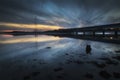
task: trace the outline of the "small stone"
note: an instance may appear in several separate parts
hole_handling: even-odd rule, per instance
[[[51,49],[51,47],[46,47],[46,49]]]
[[[69,55],[67,52],[65,55]]]
[[[119,53],[120,53],[120,50],[114,52]]]

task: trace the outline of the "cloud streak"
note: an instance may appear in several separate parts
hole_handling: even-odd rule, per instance
[[[63,28],[71,28],[88,26],[95,25],[109,24],[112,23],[120,22],[120,0],[19,0],[21,1],[13,0],[1,0],[0,3],[0,22],[5,22],[19,24],[26,24],[26,25],[35,23],[34,19],[37,15],[37,23],[41,25],[51,25],[47,27],[58,26],[59,26]]]

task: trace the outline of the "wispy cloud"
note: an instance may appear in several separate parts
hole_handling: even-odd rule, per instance
[[[120,22],[120,0],[83,0],[28,0],[19,0],[21,1],[13,0],[1,0],[0,3],[0,22],[18,23],[20,23],[26,25],[30,24],[34,24],[34,17],[37,16],[37,23],[40,25],[52,25],[48,27],[47,28],[54,26],[53,25],[56,26],[68,28],[75,27],[81,27],[93,25],[98,25],[107,24],[111,23]],[[26,26],[25,26],[26,28],[28,27]]]

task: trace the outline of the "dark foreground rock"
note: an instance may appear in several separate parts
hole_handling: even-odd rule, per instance
[[[115,56],[117,57],[112,57],[115,59],[119,61],[120,61],[120,56]]]
[[[51,47],[46,47],[46,49],[51,49]]]

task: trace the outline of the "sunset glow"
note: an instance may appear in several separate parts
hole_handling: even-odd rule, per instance
[[[4,26],[16,28],[27,29],[36,29],[45,31],[48,30],[54,30],[61,29],[61,27],[59,26],[49,25],[35,24],[22,24],[12,23],[0,22],[0,27]]]

